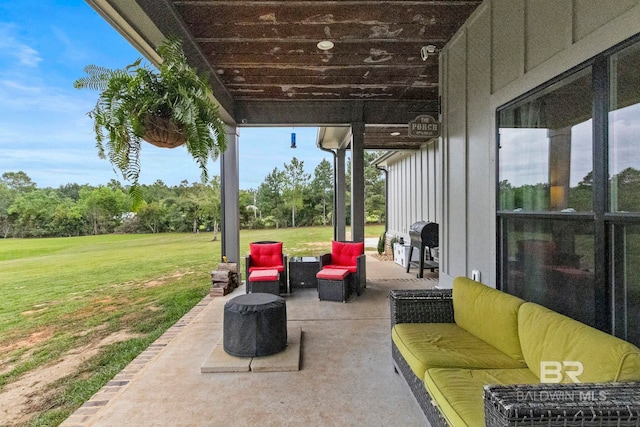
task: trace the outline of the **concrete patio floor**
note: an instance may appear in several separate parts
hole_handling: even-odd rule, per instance
[[[243,285],[225,297],[206,297],[186,315],[63,423],[63,427],[110,426],[245,426],[249,425],[276,426],[426,426],[426,421],[405,384],[394,371],[390,353],[390,333],[388,293],[391,289],[419,288],[432,287],[437,284],[438,273],[425,272],[425,279],[417,279],[415,267],[408,275],[402,267],[390,261],[382,262],[367,255],[367,289],[361,297],[353,296],[348,303],[319,301],[316,289],[296,289],[286,297],[288,326],[302,328],[300,370],[292,372],[257,372],[201,373],[201,366],[221,338],[224,302],[245,292]]]

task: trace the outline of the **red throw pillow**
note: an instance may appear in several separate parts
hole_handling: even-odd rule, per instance
[[[250,243],[251,267],[270,267],[281,266],[283,262],[282,257],[283,242],[277,242],[275,243]]]
[[[355,266],[357,263],[357,256],[364,254],[364,242],[344,242],[332,241],[332,249],[331,264],[345,266]]]

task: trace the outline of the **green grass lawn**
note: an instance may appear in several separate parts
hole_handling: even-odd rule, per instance
[[[29,425],[57,425],[92,395],[206,295],[211,287],[209,272],[215,269],[221,257],[221,241],[212,241],[212,233],[195,234],[115,235],[43,239],[2,239],[0,246],[0,369],[0,393],[23,374],[56,361],[73,349],[94,344],[115,333],[125,331],[133,337],[102,348],[99,354],[85,363],[73,374],[55,383],[31,409],[36,415]],[[305,228],[270,230],[247,230],[241,232],[241,258],[247,253],[250,241],[281,240],[288,256],[318,255],[329,251],[333,230],[330,226]],[[383,232],[383,226],[366,226],[366,237],[377,237]]]

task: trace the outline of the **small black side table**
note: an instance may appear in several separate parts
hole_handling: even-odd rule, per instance
[[[317,288],[317,280],[316,275],[320,270],[320,259],[317,257],[289,257],[289,280],[290,288]]]

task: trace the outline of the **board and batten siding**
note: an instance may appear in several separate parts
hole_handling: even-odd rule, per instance
[[[471,270],[480,270],[482,282],[494,287],[496,282],[496,183],[495,112],[497,108],[640,32],[640,0],[485,0],[440,53],[440,82],[442,134],[438,144],[428,146],[389,165],[389,233],[406,233],[410,224],[418,220],[428,220],[440,223],[440,286],[449,287],[457,275],[471,276]],[[414,198],[416,192],[420,193],[419,201]]]
[[[418,151],[398,154],[391,163],[387,166],[389,191],[388,208],[388,235],[409,239],[409,227],[413,222],[422,221],[439,222],[439,211],[437,203],[438,187],[440,176],[438,169],[440,168],[438,141],[425,145]]]

